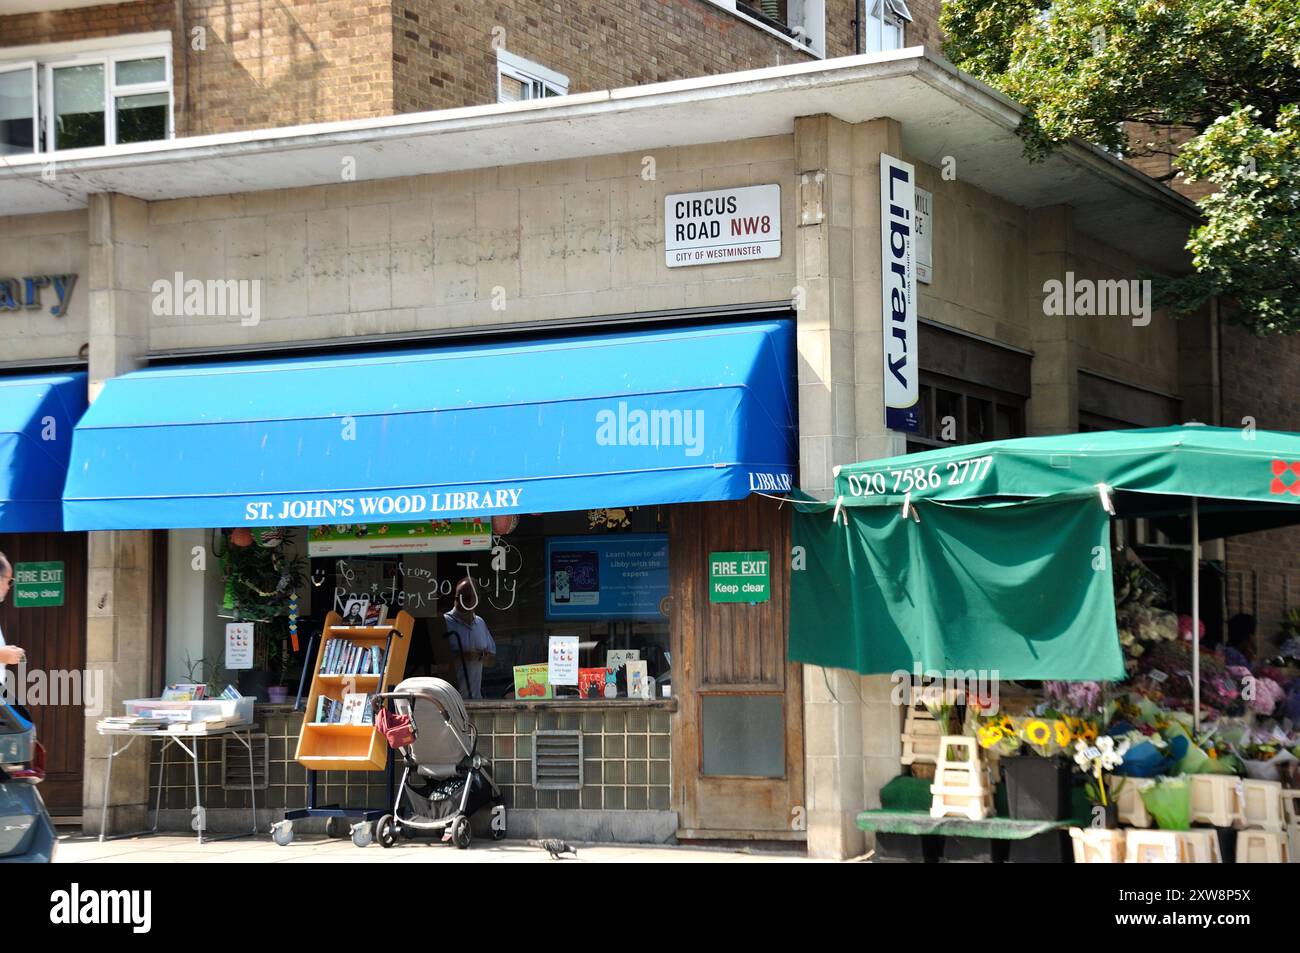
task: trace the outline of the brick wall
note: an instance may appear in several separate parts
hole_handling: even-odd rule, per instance
[[[1125,125],[1131,142],[1144,144],[1154,143],[1157,148],[1175,151],[1195,134],[1194,130],[1182,128],[1175,130],[1162,129],[1139,123],[1129,123]],[[1131,165],[1150,176],[1158,178],[1173,171],[1172,156],[1163,154],[1135,157],[1128,160]],[[1193,200],[1198,200],[1213,191],[1213,187],[1205,181],[1189,184],[1179,175],[1165,182],[1172,188]]]
[[[140,0],[136,2],[0,18],[0,47],[62,42],[164,30],[172,32],[176,134],[180,136],[384,115],[392,112],[392,36],[389,2],[379,0],[184,0],[180,22],[174,0]]]
[[[1244,417],[1253,417],[1259,429],[1300,431],[1300,380],[1295,372],[1300,365],[1300,336],[1258,338],[1237,326],[1224,324],[1220,337],[1222,372],[1222,410],[1224,426],[1240,426]],[[1300,605],[1300,528],[1244,535],[1227,541],[1226,560],[1229,573],[1228,613],[1255,611],[1253,585],[1258,582],[1259,593],[1257,611],[1259,631],[1268,648],[1286,609]]]
[[[138,0],[128,3],[0,18],[0,47],[79,40],[163,30],[172,32],[177,136],[366,117],[495,102],[497,98],[493,28],[502,28],[505,49],[569,76],[572,93],[808,61],[813,58],[744,19],[702,0],[505,0],[486,3],[469,0],[182,0],[179,20],[175,0]],[[854,0],[826,0],[828,57],[854,53]]]
[[[909,9],[913,16],[913,22],[904,27],[904,42],[906,46],[923,46],[937,53],[942,54],[943,35],[938,23],[941,5],[941,0],[910,0]]]
[[[570,77],[569,91],[574,93],[808,61],[813,58],[750,23],[703,0],[505,0],[483,3],[466,0],[393,0],[395,111],[408,112],[497,102],[494,29],[505,50]],[[837,51],[852,52],[851,11],[838,28]],[[832,0],[831,6],[852,9],[851,0]]]

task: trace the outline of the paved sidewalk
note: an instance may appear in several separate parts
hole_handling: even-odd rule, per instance
[[[528,846],[525,841],[476,842],[464,851],[442,844],[418,841],[402,842],[387,850],[375,843],[365,848],[355,847],[350,840],[304,835],[283,847],[274,844],[267,835],[197,845],[193,836],[163,834],[99,842],[94,838],[77,835],[61,835],[55,857],[55,863],[340,863],[549,863],[806,863],[808,859],[797,854],[661,845],[576,845],[578,856],[566,855],[561,861],[552,861],[544,850]]]

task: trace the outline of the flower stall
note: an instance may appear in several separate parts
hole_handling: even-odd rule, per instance
[[[1252,665],[1231,651],[1203,650],[1199,598],[1200,558],[1190,558],[1190,586],[1179,594],[1185,613],[1177,614],[1165,586],[1134,551],[1112,545],[1112,519],[1141,517],[1198,557],[1200,541],[1300,522],[1300,498],[1277,461],[1300,460],[1300,435],[1257,431],[1247,440],[1236,429],[1190,426],[1030,438],[938,450],[836,468],[834,498],[822,502],[799,496],[792,535],[807,567],[792,574],[790,658],[871,675],[921,670],[936,677],[930,689],[962,676],[986,673],[1002,688],[995,703],[966,694],[930,745],[933,757],[914,757],[906,773],[880,790],[881,809],[862,812],[858,826],[877,833],[878,850],[926,859],[958,853],[991,860],[1282,860],[1295,848],[1296,758],[1300,676],[1281,656]],[[1299,619],[1280,652],[1300,649]],[[917,722],[909,711],[903,743]],[[973,756],[962,739],[975,739]]]

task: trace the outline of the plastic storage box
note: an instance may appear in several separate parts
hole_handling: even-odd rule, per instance
[[[255,699],[251,697],[243,697],[237,700],[211,699],[192,701],[165,701],[158,699],[131,699],[124,702],[126,714],[143,716],[157,713],[189,711],[189,717],[182,720],[192,722],[218,720],[224,720],[231,724],[251,723],[253,719],[253,707]]]

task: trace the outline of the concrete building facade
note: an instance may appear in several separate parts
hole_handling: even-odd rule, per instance
[[[480,109],[156,146],[119,147],[60,163],[57,194],[42,185],[39,158],[14,160],[0,179],[8,205],[6,273],[44,273],[45,265],[81,269],[81,296],[61,319],[34,312],[16,317],[23,367],[87,361],[92,399],[105,381],[152,362],[257,356],[280,348],[466,338],[668,318],[686,323],[754,313],[792,313],[796,332],[800,486],[814,495],[828,492],[835,465],[906,451],[908,438],[883,426],[880,165],[882,153],[914,164],[920,187],[932,193],[933,271],[920,290],[921,368],[937,402],[961,396],[963,441],[986,428],[981,401],[1007,408],[1002,435],[1071,431],[1079,417],[1136,395],[1157,414],[1216,400],[1203,322],[1047,317],[1042,302],[1046,279],[1133,277],[1143,268],[1185,269],[1179,237],[1193,214],[1186,201],[1100,153],[1074,148],[1038,167],[1020,161],[1015,107],[925,54],[908,52],[782,67],[749,74]],[[898,771],[900,710],[890,703],[890,678],[797,666],[778,692],[790,712],[786,751],[800,752],[762,823],[701,813],[683,784],[696,774],[694,695],[678,696],[672,716],[673,782],[670,806],[683,836],[805,841],[815,856],[856,857],[867,846],[854,818]],[[165,652],[167,679],[178,676],[184,652],[203,652],[210,582],[160,563],[146,532],[91,532],[87,664],[105,676],[108,708],[146,693],[151,675],[143,661]],[[771,259],[670,269],[663,257],[666,196],[771,184],[781,186],[781,254]],[[155,314],[151,289],[178,273],[197,278],[259,282],[264,310],[252,327],[231,317]],[[119,761],[108,798],[108,828],[129,829],[142,823],[151,791],[147,756]],[[107,746],[86,717],[85,826],[97,831]],[[716,790],[743,803],[743,782],[721,779]],[[171,533],[172,552],[188,552],[191,536]],[[759,523],[779,527],[776,503]]]

